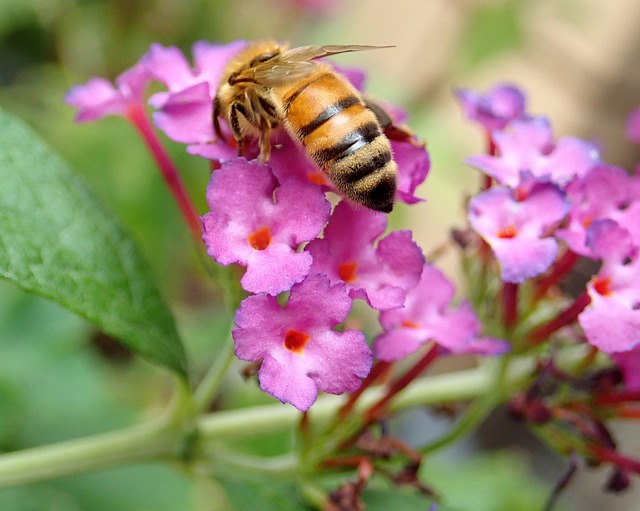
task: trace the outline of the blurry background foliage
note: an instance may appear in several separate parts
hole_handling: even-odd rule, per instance
[[[396,209],[394,225],[410,227],[425,251],[440,245],[450,227],[462,221],[462,193],[474,190],[476,175],[460,163],[463,158],[483,148],[481,133],[463,121],[450,91],[455,85],[485,89],[497,81],[510,80],[526,88],[532,112],[550,115],[558,135],[572,134],[602,141],[608,161],[629,168],[640,159],[639,150],[622,140],[624,115],[640,103],[640,2],[636,0],[483,0],[334,0],[331,10],[310,12],[291,0],[0,0],[0,107],[26,120],[82,175],[99,197],[134,233],[176,315],[194,370],[200,374],[211,362],[228,328],[217,288],[205,274],[185,228],[146,151],[131,127],[117,117],[85,125],[73,124],[73,111],[62,102],[67,89],[95,75],[112,79],[137,61],[153,42],[178,46],[189,55],[191,44],[200,39],[219,41],[273,37],[295,44],[396,44],[394,49],[340,57],[340,62],[366,68],[372,93],[408,108],[412,129],[427,139],[433,160],[432,173],[420,192],[428,203]],[[0,281],[0,451],[9,451],[109,430],[154,416],[165,404],[170,388],[167,374],[143,362],[81,320],[50,303],[26,294]],[[134,511],[246,509],[238,480],[225,476],[219,483],[196,481],[169,466],[144,466],[109,470],[0,492],[0,508],[4,511]],[[452,510],[538,510],[550,481],[559,476],[563,466],[534,444],[532,449],[514,448],[503,440],[513,435],[498,417],[475,438],[445,453],[445,460],[436,464],[426,460],[428,480],[444,493]],[[603,478],[583,474],[566,496],[567,509],[603,509],[637,509],[637,494],[611,500],[596,490]],[[205,212],[204,192],[209,173],[206,161],[186,155],[182,146],[168,144],[200,213]],[[273,401],[233,372],[221,398],[226,408]],[[263,509],[300,509],[291,487],[265,492]],[[249,452],[272,454],[284,451],[291,441],[286,435],[248,442],[241,447]],[[394,506],[374,491],[365,498],[373,510],[411,505],[412,496],[399,495]],[[433,431],[417,432],[405,426],[412,417],[398,417],[394,430],[417,444]],[[477,453],[484,446],[513,448],[496,454]],[[537,471],[544,484],[532,475],[541,456],[551,466]],[[447,257],[444,270],[455,277],[454,261]],[[434,429],[448,425],[435,421]]]

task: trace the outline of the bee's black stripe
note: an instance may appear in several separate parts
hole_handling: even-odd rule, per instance
[[[330,75],[332,73],[322,73],[314,78],[314,79],[307,82],[298,89],[288,97],[284,101],[283,107],[285,112],[289,109],[290,106],[300,94],[304,92],[308,87]]]
[[[274,105],[270,102],[261,96],[259,96],[258,99],[261,106],[266,113],[270,116],[274,118],[278,117],[277,116],[276,109]]]
[[[330,147],[317,152],[313,155],[317,162],[321,162],[338,161],[350,155],[375,140],[381,133],[378,124],[374,122],[370,122],[363,125],[357,129],[348,133],[345,137],[336,144]]]
[[[377,170],[382,168],[393,159],[389,150],[385,150],[385,151],[374,155],[365,162],[354,166],[341,174],[341,180],[345,183],[354,183],[368,176]]]
[[[354,95],[349,95],[337,101],[320,112],[315,119],[299,129],[299,135],[302,140],[312,133],[330,119],[341,112],[355,105],[360,104],[360,100]]]

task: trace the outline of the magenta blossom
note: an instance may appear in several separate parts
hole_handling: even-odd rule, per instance
[[[592,223],[588,231],[588,242],[593,252],[604,261],[599,272],[589,283],[587,289],[592,303],[577,317],[589,343],[608,353],[625,352],[633,349],[640,344],[640,260],[638,246],[634,244],[628,232],[611,220],[603,220]]]
[[[386,215],[368,210],[343,201],[335,207],[332,217],[324,230],[324,238],[314,240],[308,244],[305,250],[313,256],[312,272],[325,273],[333,283],[342,281],[346,283],[351,297],[365,299],[373,309],[386,310],[400,307],[404,304],[406,292],[417,284],[425,261],[420,249],[412,239],[410,231],[396,231],[379,240],[375,248],[374,243],[386,229],[387,221]]]
[[[256,295],[243,300],[236,314],[233,332],[236,356],[243,360],[262,363],[258,376],[261,388],[284,403],[288,402],[300,410],[305,411],[316,401],[318,391],[339,394],[356,390],[369,372],[372,361],[372,356],[363,334],[357,330],[336,331],[332,328],[342,322],[350,312],[352,302],[342,282],[331,286],[327,276],[314,274],[292,288],[287,305],[283,309],[274,296]]]
[[[627,138],[632,141],[640,143],[640,106],[634,110],[630,114],[627,119],[625,130]]]
[[[524,116],[526,99],[523,92],[515,86],[507,84],[498,84],[491,89],[484,95],[470,89],[456,89],[455,92],[462,105],[467,117],[483,126],[488,131],[499,130],[503,129],[511,122]]]
[[[620,168],[604,164],[597,166],[588,172],[583,178],[575,180],[567,188],[567,194],[572,204],[568,222],[566,228],[558,229],[557,236],[567,242],[572,251],[587,257],[596,258],[586,244],[586,233],[589,226],[597,220],[611,219],[630,233],[634,239],[640,241],[640,199],[640,192],[627,172]]]
[[[638,345],[630,351],[611,353],[611,357],[621,370],[626,389],[632,391],[640,391],[640,345]]]
[[[498,156],[484,155],[476,155],[467,159],[466,163],[478,168],[504,186],[516,189],[525,180],[532,178],[542,182],[551,182],[563,187],[576,177],[583,176],[599,162],[599,154],[595,146],[573,137],[565,137],[555,142],[549,122],[546,118],[535,117],[514,121],[510,126],[510,131],[496,131],[491,134],[498,150]]]
[[[237,158],[226,163],[213,173],[207,192],[207,199],[211,212],[203,216],[203,237],[209,255],[220,264],[238,263],[248,268],[240,283],[248,292],[276,294],[289,290],[294,283],[299,282],[306,277],[311,266],[312,258],[308,252],[295,252],[299,245],[316,237],[328,219],[330,212],[330,205],[318,187],[295,179],[289,179],[279,185],[268,166],[256,161],[249,162],[243,158]]]
[[[200,41],[193,45],[194,65],[193,69],[180,50],[174,47],[165,47],[154,43],[141,61],[150,74],[168,88],[168,92],[159,92],[150,97],[149,103],[158,110],[154,114],[154,122],[170,138],[178,142],[192,144],[209,142],[214,138],[212,122],[212,109],[213,99],[225,68],[230,59],[247,44],[243,40],[224,45],[212,44]]]
[[[520,196],[521,191],[515,192],[506,188],[495,188],[478,195],[469,202],[469,218],[473,228],[491,247],[501,266],[501,277],[505,282],[519,283],[539,275],[549,268],[558,254],[558,242],[548,234],[564,217],[569,209],[569,204],[562,193],[555,186],[548,184],[535,184],[525,196]]]
[[[377,358],[388,361],[401,359],[414,352],[422,345],[432,339],[448,352],[461,353],[502,354],[509,350],[509,345],[504,341],[479,336],[481,324],[469,303],[465,302],[453,309],[451,305],[455,290],[453,285],[435,266],[425,265],[418,285],[408,292],[404,307],[397,309],[381,312],[379,319],[385,331],[375,339],[374,353]]]
[[[116,87],[108,80],[95,77],[90,79],[86,84],[73,87],[65,96],[65,102],[77,109],[76,122],[94,121],[108,115],[116,115],[124,117],[128,117],[133,109],[142,109],[144,102],[144,92],[152,77],[142,65],[138,63],[118,76],[115,81]]]

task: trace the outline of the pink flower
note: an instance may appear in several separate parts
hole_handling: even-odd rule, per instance
[[[587,289],[592,303],[577,317],[589,342],[604,352],[610,353],[630,351],[640,344],[640,259],[637,245],[634,245],[628,232],[611,220],[603,220],[592,223],[588,231],[588,242],[593,252],[604,261],[599,272],[589,283]]]
[[[352,298],[364,298],[373,309],[384,310],[400,307],[404,304],[406,292],[418,283],[424,262],[420,248],[411,240],[411,231],[396,231],[379,240],[375,248],[374,243],[386,229],[387,221],[386,215],[350,205],[347,201],[343,201],[335,207],[332,217],[324,230],[324,238],[314,240],[307,245],[306,249],[313,257],[312,271],[326,274],[333,283],[344,281]]]
[[[471,156],[465,162],[478,168],[504,186],[515,188],[525,179],[533,178],[542,182],[551,182],[563,187],[576,177],[582,176],[599,162],[599,153],[594,146],[574,137],[565,137],[555,142],[549,122],[546,118],[536,117],[515,121],[510,126],[510,131],[494,131],[492,136],[498,149],[498,156],[482,155]]]
[[[362,333],[354,330],[339,332],[332,328],[342,322],[350,312],[352,302],[342,282],[331,286],[326,276],[314,274],[292,288],[287,305],[282,308],[274,296],[256,295],[243,300],[236,314],[233,332],[236,356],[240,359],[255,362],[262,361],[258,376],[261,388],[284,403],[288,402],[300,410],[305,411],[316,401],[318,391],[337,394],[356,390],[370,369],[373,358]]]
[[[119,75],[116,79],[116,87],[108,80],[95,77],[90,79],[86,84],[73,87],[65,96],[65,102],[77,109],[76,122],[82,122],[93,121],[108,115],[116,115],[127,117],[133,108],[142,108],[144,100],[143,96],[147,85],[152,78],[142,64],[138,63],[131,68]]]
[[[237,263],[248,268],[241,280],[242,287],[249,292],[276,294],[290,289],[293,284],[299,282],[306,277],[311,266],[312,258],[308,252],[295,252],[299,245],[316,237],[328,219],[331,207],[319,187],[291,178],[279,185],[268,166],[256,161],[247,162],[244,158],[237,158],[226,163],[213,173],[207,192],[207,199],[211,212],[203,216],[203,237],[209,255],[219,263],[225,265]]]
[[[472,227],[491,247],[500,264],[502,281],[520,283],[529,278],[540,275],[550,266],[557,256],[558,244],[554,238],[548,236],[549,230],[562,220],[568,211],[569,205],[564,196],[554,185],[535,184],[524,197],[520,197],[521,190],[515,192],[506,188],[495,188],[474,197],[469,204],[469,217]]]
[[[618,225],[627,229],[634,239],[640,241],[640,210],[640,193],[630,176],[624,170],[617,167],[602,164],[592,169],[583,177],[572,182],[567,188],[567,194],[572,203],[567,227],[558,230],[557,236],[567,242],[572,251],[587,257],[596,258],[586,244],[586,233],[589,225],[598,220],[610,219],[615,221]]]
[[[407,204],[413,204],[425,200],[414,195],[416,188],[426,180],[431,164],[429,154],[424,147],[420,147],[409,142],[397,141],[391,141],[394,160],[398,167],[398,184],[396,194],[396,198]]]
[[[635,391],[640,390],[640,345],[639,345],[629,351],[621,352],[611,354],[611,357],[619,367],[622,373],[625,386],[627,390]]]
[[[424,343],[433,340],[446,350],[455,353],[502,354],[510,349],[505,341],[479,337],[481,324],[470,305],[466,301],[456,308],[451,306],[455,291],[452,283],[434,266],[425,265],[418,285],[408,292],[404,307],[397,309],[381,312],[380,319],[384,332],[374,340],[374,353],[376,357],[387,361],[401,359],[414,352]]]
[[[640,106],[634,110],[630,114],[627,119],[625,130],[627,138],[632,141],[640,143]]]
[[[154,112],[154,122],[170,138],[180,143],[195,144],[210,142],[214,138],[212,122],[212,104],[221,78],[229,60],[247,44],[243,40],[224,45],[216,45],[198,41],[193,47],[195,67],[191,67],[181,51],[174,47],[165,47],[154,43],[141,61],[150,74],[168,88],[168,92],[155,93],[148,102],[159,111]]]
[[[457,89],[455,92],[462,105],[467,117],[483,126],[487,131],[500,130],[506,127],[510,122],[523,117],[525,113],[525,105],[526,99],[522,91],[513,85],[501,84],[495,86],[484,95],[470,89]]]

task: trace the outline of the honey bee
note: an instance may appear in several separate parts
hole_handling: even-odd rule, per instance
[[[266,162],[270,156],[270,134],[276,128],[282,125],[291,137],[303,146],[310,159],[318,165],[337,189],[353,201],[374,210],[389,212],[393,209],[397,178],[397,166],[393,159],[389,140],[384,133],[384,124],[390,124],[390,119],[379,107],[368,104],[347,79],[331,68],[329,64],[314,59],[342,53],[383,48],[378,46],[306,46],[291,49],[274,41],[253,42],[229,64],[218,88],[213,107],[214,128],[218,137],[223,138],[219,119],[222,115],[228,122],[240,155],[244,155],[247,140],[258,138],[260,151],[259,159]]]

